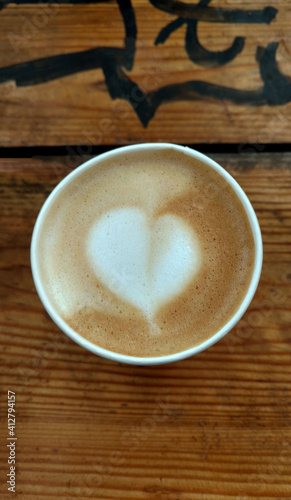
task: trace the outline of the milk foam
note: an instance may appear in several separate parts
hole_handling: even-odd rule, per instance
[[[169,150],[143,152],[139,154],[127,153],[95,165],[70,182],[54,201],[44,222],[39,241],[39,270],[49,299],[62,318],[76,331],[95,344],[112,351],[135,356],[159,356],[181,351],[205,341],[223,326],[239,307],[251,278],[254,262],[254,243],[250,226],[240,201],[232,190],[218,174],[204,164],[180,152]],[[209,186],[216,186],[209,197]]]
[[[161,305],[172,299],[184,290],[191,281],[200,266],[201,257],[199,241],[193,230],[182,218],[172,215],[163,215],[155,219],[138,208],[123,208],[110,211],[102,215],[91,230],[87,244],[87,255],[93,270],[100,281],[119,298],[130,303],[143,311],[148,319],[152,321],[155,313]]]

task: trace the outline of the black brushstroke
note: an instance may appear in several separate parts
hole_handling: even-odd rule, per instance
[[[201,66],[214,68],[216,67],[220,67],[227,64],[233,60],[244,49],[245,39],[242,37],[236,37],[231,45],[228,49],[221,51],[210,51],[203,47],[198,38],[197,30],[199,21],[183,17],[179,17],[162,29],[156,39],[155,44],[165,43],[167,39],[176,29],[180,28],[183,24],[187,25],[185,44],[185,48],[191,61]],[[212,0],[200,0],[196,7],[198,9],[207,8]]]
[[[67,54],[63,54],[21,63],[6,67],[0,68],[0,83],[10,80],[14,80],[19,87],[40,84],[77,73],[94,69],[102,68],[104,72],[108,73],[107,66],[116,74],[116,68],[122,66],[131,71],[133,65],[137,32],[134,12],[130,0],[117,0],[124,21],[125,29],[125,48],[121,49],[108,47],[103,47]]]
[[[260,71],[261,77],[264,83],[264,94],[267,104],[272,106],[275,105],[284,105],[291,101],[291,78],[281,73],[276,60],[276,52],[279,46],[279,42],[271,42],[267,48],[259,47],[257,48],[256,59],[260,66]]]
[[[227,49],[222,51],[218,51],[212,52],[204,48],[200,43],[197,34],[197,21],[188,21],[187,26],[186,36],[185,43],[186,50],[190,59],[195,63],[205,67],[219,67],[227,64],[233,60],[239,53],[241,53],[244,47],[244,37],[236,37],[232,45]]]
[[[180,1],[164,0],[150,0],[150,3],[156,8],[172,15],[184,18],[207,22],[224,23],[270,24],[275,17],[278,11],[277,8],[269,7],[259,10],[254,10],[248,9],[248,10],[199,6],[199,4],[186,4]]]
[[[170,35],[184,24],[187,22],[184,18],[177,18],[177,19],[167,25],[166,27],[162,28],[155,41],[155,45],[163,44],[169,37]]]
[[[155,45],[164,43],[173,32],[184,24],[187,24],[187,27],[185,41],[185,47],[190,60],[196,64],[205,67],[220,67],[229,63],[243,50],[245,42],[245,37],[236,37],[232,45],[228,49],[221,51],[210,51],[203,47],[199,41],[197,33],[197,29],[198,21],[186,20],[183,18],[177,18],[176,20],[170,23],[160,31],[155,41]]]
[[[259,89],[254,91],[241,90],[197,80],[176,84],[164,86],[154,92],[144,95],[144,99],[138,102],[134,102],[134,108],[141,122],[146,126],[153,117],[157,109],[161,104],[170,102],[203,100],[208,101],[228,101],[238,105],[249,105],[253,106],[272,105],[281,105],[291,101],[291,85],[290,78],[282,74],[279,69],[275,58],[278,45],[277,43],[271,43],[265,48],[259,48],[259,53],[258,57],[260,66],[260,71],[263,82],[263,86]],[[122,82],[119,94],[116,86],[114,97],[122,97],[132,104],[131,91],[133,87],[133,83],[125,73],[120,69],[119,77]],[[275,71],[275,78],[270,80],[270,75]],[[138,88],[136,84],[134,89]]]

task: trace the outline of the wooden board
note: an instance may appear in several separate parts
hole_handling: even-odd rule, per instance
[[[0,0],[0,13],[0,146],[68,145],[79,144],[121,144],[148,141],[167,141],[181,143],[239,143],[243,148],[245,143],[282,143],[291,141],[291,83],[288,77],[291,73],[291,5],[285,0],[228,0],[201,0],[200,5],[166,0],[128,0],[124,1],[64,0],[57,2],[49,0],[42,3],[37,0]]]
[[[264,239],[264,263],[261,281],[254,300],[238,326],[220,342],[196,357],[172,365],[149,368],[122,366],[90,354],[63,335],[47,316],[35,292],[30,270],[29,247],[34,222],[41,205],[58,180],[70,170],[63,158],[26,159],[1,159],[0,166],[2,189],[0,217],[1,227],[1,269],[0,274],[1,318],[1,339],[0,362],[1,384],[0,466],[1,474],[0,498],[5,500],[13,497],[7,493],[6,476],[8,472],[7,390],[16,392],[16,418],[17,498],[24,500],[82,499],[93,498],[100,500],[163,500],[288,500],[291,496],[291,419],[290,410],[291,390],[290,299],[291,295],[290,228],[291,154],[255,155],[213,155],[239,182],[250,198],[258,215]]]

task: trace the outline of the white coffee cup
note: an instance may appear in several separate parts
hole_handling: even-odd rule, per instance
[[[243,315],[251,302],[257,288],[261,272],[263,255],[262,238],[258,220],[250,202],[242,189],[230,174],[214,161],[206,156],[190,148],[172,144],[162,143],[151,143],[124,147],[105,153],[88,161],[73,171],[59,183],[46,200],[39,214],[34,229],[31,244],[31,268],[36,289],[44,307],[52,319],[63,332],[78,344],[93,353],[103,357],[117,362],[135,365],[156,365],[174,362],[190,357],[203,351],[224,337],[237,323]],[[181,352],[169,355],[156,357],[138,357],[121,354],[104,349],[87,340],[71,328],[60,316],[50,301],[42,282],[38,266],[38,252],[41,230],[44,220],[56,197],[74,179],[97,163],[129,151],[142,152],[149,149],[154,150],[166,148],[176,150],[199,160],[212,168],[221,175],[233,189],[242,203],[250,223],[255,243],[255,255],[254,268],[249,287],[241,304],[237,311],[225,325],[211,337],[201,344]]]

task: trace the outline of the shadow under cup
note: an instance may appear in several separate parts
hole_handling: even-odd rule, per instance
[[[42,304],[52,319],[62,331],[78,344],[93,353],[113,361],[135,365],[156,365],[169,363],[185,359],[206,349],[221,339],[233,328],[243,315],[248,307],[255,293],[260,277],[262,265],[263,252],[261,232],[257,218],[251,204],[243,190],[230,174],[215,162],[206,156],[190,148],[171,144],[160,143],[155,144],[146,144],[127,146],[105,153],[88,161],[76,169],[61,181],[52,192],[44,204],[38,216],[33,232],[31,244],[31,264],[34,283]],[[57,196],[65,189],[68,184],[82,173],[98,163],[105,160],[117,158],[129,152],[141,153],[147,150],[157,151],[166,149],[174,150],[194,158],[214,169],[231,187],[241,201],[249,221],[253,236],[255,248],[254,267],[249,286],[240,307],[225,325],[210,338],[199,345],[177,353],[164,356],[152,357],[138,357],[121,354],[107,350],[87,340],[71,328],[60,316],[50,301],[43,284],[39,270],[38,255],[39,241],[44,220]]]

